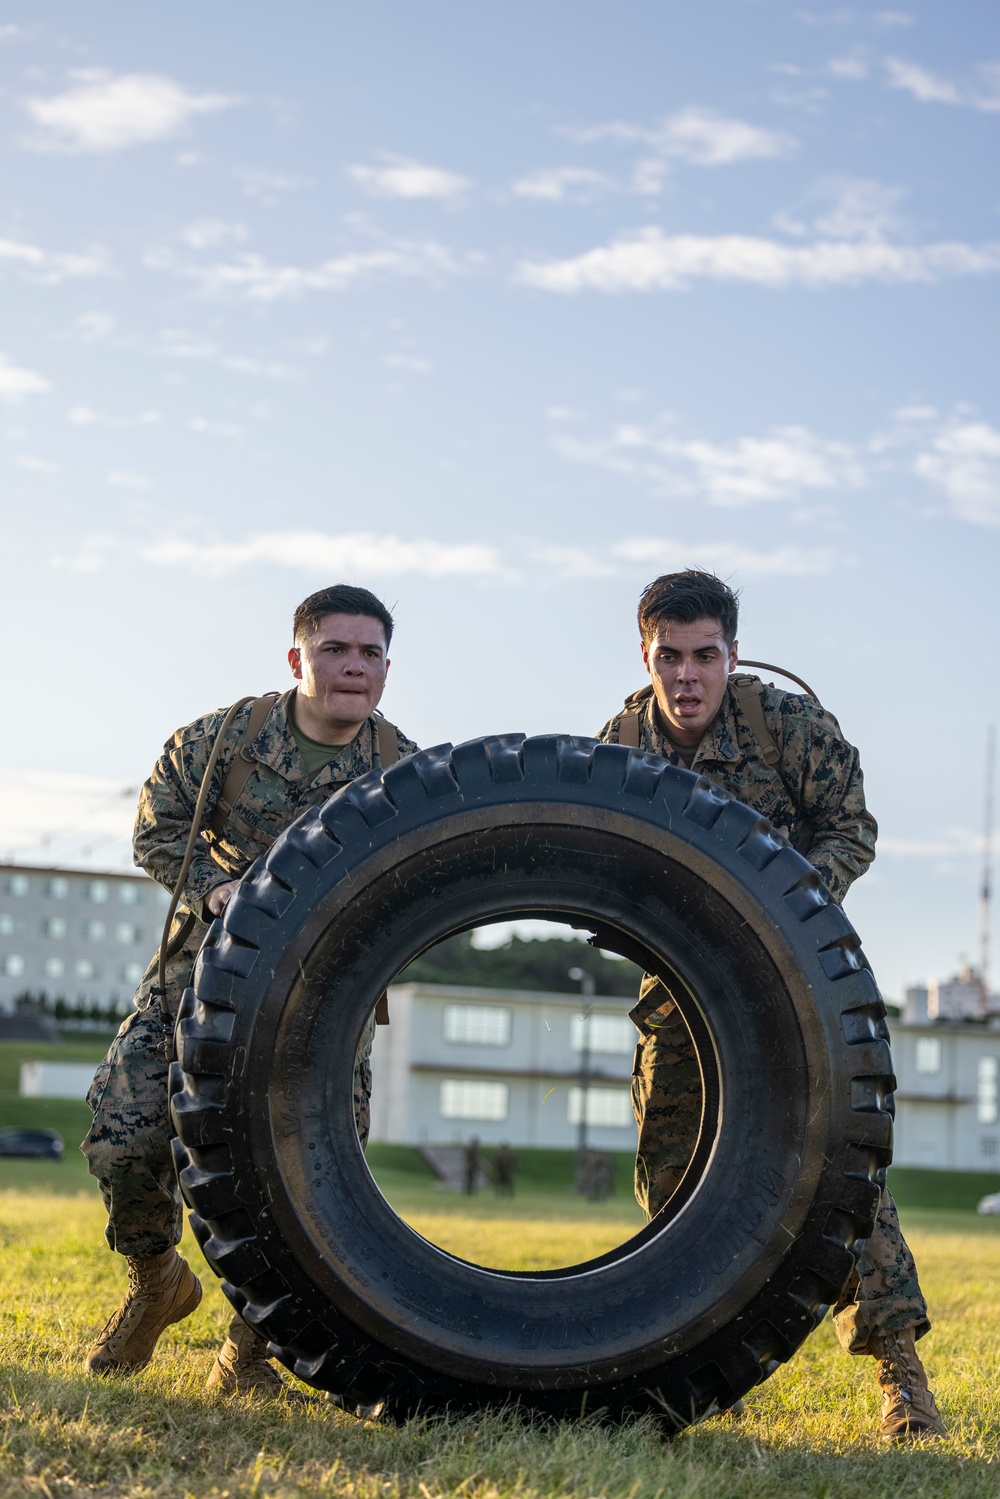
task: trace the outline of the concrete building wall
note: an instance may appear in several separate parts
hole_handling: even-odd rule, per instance
[[[634,1150],[636,1135],[630,1104],[631,1067],[636,1032],[626,1018],[630,1000],[596,997],[583,1002],[580,996],[415,984],[392,987],[389,992],[390,1026],[377,1028],[373,1049],[372,1139],[414,1144],[457,1143],[475,1136],[488,1145],[505,1141],[515,1146],[573,1147],[577,1142],[584,1027],[591,1046],[587,1080],[588,1144],[601,1149]]]
[[[899,1165],[975,1171],[1000,1170],[1000,1026],[958,1022],[898,1023],[892,1031],[893,1060],[897,1079],[894,1160]]]
[[[125,1007],[158,943],[169,895],[144,874],[118,874],[0,865],[0,1012],[11,1012],[17,996],[27,991],[63,999],[72,1006],[113,1003]]]

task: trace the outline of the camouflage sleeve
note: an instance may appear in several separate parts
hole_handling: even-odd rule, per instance
[[[619,714],[608,720],[595,737],[602,743],[617,743],[619,735],[619,724],[621,715]]]
[[[150,776],[141,789],[133,837],[134,863],[172,892],[179,875],[199,791],[215,739],[226,712],[222,711],[208,715],[177,731],[167,743]],[[228,877],[212,857],[207,842],[199,838],[182,894],[183,905],[199,914],[207,892]],[[218,761],[206,809],[206,821],[220,793],[230,758],[223,754]],[[247,709],[235,719],[231,731],[234,745],[240,743]]]
[[[399,757],[404,758],[417,752],[419,746],[397,729],[397,737]]]
[[[822,875],[835,899],[842,902],[850,886],[874,860],[877,823],[866,807],[862,774],[857,750],[846,741],[835,717],[810,699],[783,693],[778,708],[780,719],[779,741],[782,746],[781,774],[812,830],[812,841],[806,857]]]

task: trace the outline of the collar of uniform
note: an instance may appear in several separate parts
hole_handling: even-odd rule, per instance
[[[733,762],[739,757],[738,740],[732,687],[727,687],[727,691],[716,717],[698,747],[692,769],[704,762]]]
[[[295,689],[290,689],[280,697],[269,714],[261,731],[247,751],[250,757],[266,765],[289,782],[305,782],[305,772],[298,746],[289,723],[289,708]],[[372,735],[370,718],[364,724],[353,742],[355,764],[359,756],[369,768],[372,762]],[[325,766],[309,784],[318,786],[345,782],[352,778],[344,764],[335,767]]]

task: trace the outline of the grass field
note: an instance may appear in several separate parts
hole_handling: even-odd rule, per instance
[[[877,1398],[870,1361],[841,1354],[828,1322],[821,1326],[795,1358],[749,1398],[742,1422],[714,1420],[665,1445],[647,1422],[609,1432],[593,1422],[543,1429],[504,1415],[413,1422],[400,1429],[359,1422],[325,1405],[300,1411],[208,1398],[200,1390],[228,1318],[224,1299],[189,1235],[181,1247],[204,1278],[205,1298],[196,1314],[164,1335],[150,1368],[132,1379],[90,1380],[81,1372],[82,1353],[122,1293],[123,1263],[103,1248],[100,1199],[75,1148],[89,1118],[83,1105],[18,1102],[14,1058],[6,1045],[0,1054],[0,1122],[55,1123],[68,1141],[64,1163],[0,1162],[0,1496],[126,1496],[143,1499],[234,1499],[238,1496],[341,1496],[345,1499],[647,1499],[758,1499],[777,1493],[821,1499],[996,1498],[1000,1487],[1000,1221],[975,1218],[975,1198],[1000,1185],[996,1178],[896,1171],[893,1184],[935,1319],[935,1330],[921,1346],[952,1435],[946,1443],[900,1450],[882,1448],[876,1437]],[[620,1168],[617,1194],[604,1204],[586,1205],[568,1195],[570,1163],[555,1153],[523,1154],[519,1195],[511,1205],[485,1194],[470,1200],[436,1191],[413,1152],[377,1146],[371,1163],[387,1195],[421,1232],[473,1259],[484,1245],[516,1268],[544,1250],[562,1264],[580,1257],[581,1246],[627,1236],[639,1222]],[[77,1060],[101,1054],[101,1042],[73,1042]]]

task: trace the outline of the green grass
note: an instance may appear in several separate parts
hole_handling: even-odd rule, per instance
[[[770,1499],[776,1492],[813,1499],[994,1498],[1000,1488],[1000,1225],[963,1213],[925,1210],[910,1234],[935,1317],[935,1330],[922,1347],[952,1433],[946,1444],[887,1450],[875,1438],[877,1401],[871,1362],[842,1354],[826,1322],[792,1361],[750,1397],[743,1421],[712,1421],[664,1445],[649,1422],[610,1432],[591,1422],[537,1430],[505,1414],[412,1422],[400,1429],[356,1421],[325,1405],[303,1411],[206,1397],[201,1388],[229,1315],[221,1294],[189,1237],[182,1250],[204,1275],[206,1297],[196,1314],[164,1335],[150,1368],[131,1379],[90,1380],[81,1372],[82,1353],[122,1291],[123,1263],[103,1248],[101,1206],[89,1192],[73,1198],[0,1191],[0,1495],[128,1497],[134,1499],[234,1499],[238,1496],[336,1496],[345,1499],[638,1499]],[[524,1241],[524,1219],[496,1219],[491,1198],[462,1205],[471,1236],[485,1225],[506,1239],[512,1259]],[[459,1219],[447,1213],[440,1231],[455,1231]]]
[[[998,1177],[893,1170],[892,1181],[936,1325],[921,1347],[952,1436],[943,1444],[887,1450],[877,1440],[877,1398],[871,1361],[841,1353],[826,1321],[787,1366],[749,1396],[743,1421],[713,1420],[664,1445],[649,1422],[607,1431],[592,1421],[538,1429],[505,1414],[411,1422],[399,1429],[358,1421],[323,1404],[302,1411],[206,1396],[201,1389],[230,1314],[190,1235],[181,1248],[203,1277],[206,1296],[195,1315],[165,1333],[149,1368],[131,1379],[92,1380],[82,1373],[83,1352],[122,1293],[124,1263],[104,1248],[102,1206],[75,1146],[89,1119],[84,1105],[38,1103],[63,1110],[68,1160],[60,1163],[0,1162],[0,1499],[245,1499],[623,1499],[771,1499],[774,1494],[820,1499],[995,1499],[1000,1486],[1000,1219],[978,1219],[971,1210],[980,1195],[1000,1185]],[[511,1204],[486,1191],[471,1199],[438,1190],[416,1150],[374,1145],[370,1163],[385,1192],[419,1230],[474,1260],[481,1252],[503,1255],[516,1268],[544,1251],[565,1264],[613,1231],[624,1237],[637,1220],[620,1163],[617,1196],[594,1206],[570,1196],[570,1153],[519,1151],[518,1195]],[[19,1109],[9,1044],[0,1051],[0,1121]],[[98,1060],[106,1041],[74,1041],[57,1051],[66,1060]]]

